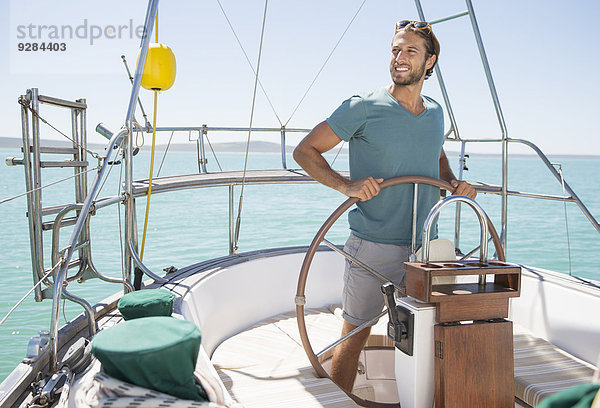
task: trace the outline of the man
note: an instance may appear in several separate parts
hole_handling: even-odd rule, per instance
[[[349,213],[350,235],[345,250],[397,284],[404,285],[404,263],[410,254],[413,190],[411,185],[400,185],[381,190],[380,183],[387,178],[406,175],[421,175],[447,180],[455,189],[453,193],[475,198],[476,192],[470,184],[455,179],[443,149],[443,114],[441,106],[431,98],[420,95],[424,81],[431,75],[439,54],[439,44],[428,23],[404,20],[397,23],[392,45],[390,68],[392,84],[370,93],[348,99],[325,121],[317,125],[300,143],[294,151],[294,158],[314,179],[350,197],[360,198],[356,208]],[[344,277],[343,310],[344,321],[342,336],[377,316],[384,306],[380,281],[362,268],[347,261]],[[335,348],[332,364],[331,378],[343,389],[351,392],[356,375],[359,355],[371,331],[369,326]],[[322,154],[337,145],[342,140],[349,141],[350,181],[331,169]],[[439,188],[421,185],[419,189],[417,225],[422,225],[430,209],[440,199]]]

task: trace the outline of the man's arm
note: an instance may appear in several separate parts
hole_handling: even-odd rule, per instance
[[[477,193],[475,189],[468,182],[464,181],[458,181],[452,171],[445,153],[443,149],[442,149],[439,161],[439,169],[440,179],[449,182],[454,188],[452,194],[459,195],[463,195],[473,199],[476,197]]]
[[[344,194],[349,197],[356,197],[363,201],[369,200],[380,192],[380,188],[379,184],[384,180],[382,178],[376,179],[372,177],[368,177],[353,181],[347,179],[332,169],[322,155],[338,144],[341,140],[329,126],[325,120],[314,128],[299,144],[294,151],[293,156],[296,162],[312,177],[319,182]]]

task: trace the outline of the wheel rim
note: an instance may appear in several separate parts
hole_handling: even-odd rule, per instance
[[[331,379],[323,367],[313,350],[308,335],[304,315],[305,289],[309,270],[317,250],[319,246],[324,239],[326,234],[333,225],[339,218],[343,214],[353,205],[360,200],[357,198],[348,198],[326,220],[316,234],[307,251],[301,268],[297,286],[296,299],[296,316],[301,339],[304,349],[311,364],[319,376]],[[380,185],[381,189],[396,185],[411,183],[412,184],[426,184],[436,186],[447,191],[452,192],[453,188],[449,183],[438,179],[422,176],[401,176],[384,180]],[[488,229],[493,241],[499,261],[505,262],[504,251],[499,237],[490,219],[486,214]],[[348,396],[361,406],[379,408],[384,408],[399,407],[399,404],[392,403],[380,403],[373,401],[363,399],[351,393],[344,390]]]

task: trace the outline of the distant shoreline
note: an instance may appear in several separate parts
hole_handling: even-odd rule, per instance
[[[280,153],[281,149],[278,143],[262,141],[252,141],[250,144],[250,152],[255,153]],[[246,148],[246,143],[242,142],[231,142],[229,143],[213,143],[212,147],[216,152],[227,153],[245,152]],[[600,155],[552,154],[546,154],[551,158],[562,158],[575,159],[600,160]],[[0,148],[20,148],[22,143],[20,138],[0,137]],[[178,151],[196,151],[196,147],[195,143],[181,144],[170,144],[169,150]],[[70,147],[71,143],[67,141],[55,140],[44,140],[44,146]],[[470,155],[485,157],[497,157],[501,155],[500,153],[485,153],[471,152]],[[92,143],[87,146],[92,150],[99,151],[104,149],[105,145]],[[531,158],[538,156],[535,154],[512,153],[511,157],[518,157]],[[459,151],[445,150],[448,155],[454,157],[459,155]],[[167,144],[157,144],[158,151],[162,151],[166,148]],[[286,145],[286,152],[291,154],[295,146]],[[145,144],[141,149],[145,151],[150,149],[150,144]],[[339,154],[348,154],[348,150],[345,146]],[[208,154],[210,150],[210,146],[206,144],[205,148]]]

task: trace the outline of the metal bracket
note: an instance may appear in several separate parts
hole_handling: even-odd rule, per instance
[[[27,353],[23,360],[23,363],[28,364],[32,364],[37,361],[37,360],[48,346],[49,342],[49,330],[39,330],[39,336],[35,336],[30,339],[27,348]]]

